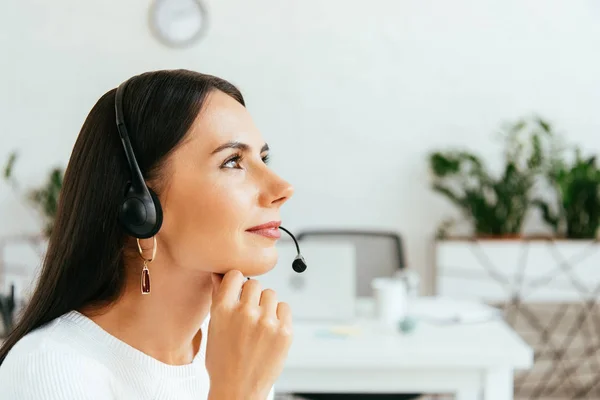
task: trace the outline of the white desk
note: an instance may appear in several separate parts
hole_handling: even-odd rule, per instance
[[[341,393],[456,393],[459,400],[479,400],[481,392],[485,400],[513,400],[513,374],[516,369],[529,369],[533,364],[533,351],[502,319],[475,324],[451,325],[436,325],[420,321],[411,334],[391,333],[384,332],[371,319],[360,319],[353,325],[359,332],[349,337],[327,337],[319,334],[322,330],[332,326],[327,324],[295,322],[294,339],[284,369],[275,386],[278,393],[308,392]]]

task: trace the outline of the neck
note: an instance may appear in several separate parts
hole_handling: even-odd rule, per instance
[[[156,260],[148,265],[150,272],[151,290],[149,294],[141,294],[141,273],[143,266],[142,262],[127,268],[130,272],[123,296],[115,303],[97,315],[92,314],[88,316],[112,335],[154,358],[167,364],[180,365],[190,363],[200,348],[200,342],[207,339],[201,337],[200,327],[209,313],[212,295],[211,277],[209,272],[198,272],[182,268],[164,267],[167,263],[156,264]]]

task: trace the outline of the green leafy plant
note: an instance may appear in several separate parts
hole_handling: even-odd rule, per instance
[[[553,203],[539,199],[534,200],[534,204],[541,210],[544,220],[550,225],[557,236],[572,239],[592,239],[596,237],[600,221],[600,169],[597,165],[595,156],[584,158],[581,154],[581,150],[576,147],[574,160],[570,165],[561,159],[555,161],[547,173],[547,178],[556,193],[556,197]]]
[[[521,119],[508,127],[502,134],[504,145],[504,166],[499,176],[494,176],[479,156],[468,151],[462,150],[436,151],[430,154],[429,163],[433,176],[432,189],[447,198],[460,209],[472,226],[476,236],[498,237],[519,235],[525,218],[532,202],[534,184],[546,165],[549,151],[553,151],[553,132],[551,126],[541,118]],[[445,226],[444,232],[449,228]]]
[[[51,234],[56,216],[59,197],[63,182],[64,170],[60,167],[53,167],[49,173],[46,181],[41,187],[29,190],[26,195],[27,199],[40,214],[43,220],[43,232],[47,237]],[[18,186],[13,174],[14,166],[18,157],[17,152],[12,152],[9,157],[4,169],[4,179],[11,184],[14,190],[17,191]]]

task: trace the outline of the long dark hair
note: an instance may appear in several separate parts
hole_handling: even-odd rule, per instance
[[[0,365],[10,350],[23,336],[67,312],[85,307],[107,305],[117,300],[124,289],[125,279],[124,251],[127,237],[118,222],[117,209],[123,197],[130,175],[124,152],[116,126],[114,103],[116,90],[112,89],[101,97],[87,116],[74,146],[64,177],[57,214],[40,274],[30,300],[4,344],[0,349]],[[224,80],[213,76],[185,70],[164,70],[143,73],[132,78],[124,95],[123,104],[125,117],[132,145],[142,172],[147,182],[159,182],[152,188],[160,195],[160,182],[166,179],[163,173],[166,158],[182,141],[193,122],[201,111],[207,95],[213,91],[222,91],[244,105],[244,99],[236,87]]]

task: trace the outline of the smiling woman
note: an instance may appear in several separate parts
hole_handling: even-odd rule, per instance
[[[118,130],[115,121],[115,89],[103,95],[89,113],[75,144],[64,178],[58,213],[41,274],[30,303],[0,351],[0,385],[11,400],[38,398],[51,399],[263,399],[273,396],[273,384],[281,370],[291,342],[291,312],[272,290],[262,290],[257,281],[243,278],[268,272],[276,263],[280,207],[293,195],[293,187],[267,166],[269,149],[248,112],[241,93],[231,84],[219,78],[185,70],[148,72],[131,78],[122,88],[122,120],[128,134]],[[131,176],[127,158],[135,158],[144,181],[163,217],[152,237],[132,235],[116,212],[136,177]],[[122,150],[127,136],[131,143],[132,152]]]

